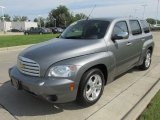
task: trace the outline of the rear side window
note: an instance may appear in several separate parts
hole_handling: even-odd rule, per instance
[[[142,32],[139,22],[136,20],[130,20],[130,23],[129,21],[132,33],[132,35],[137,35],[142,34]]]
[[[145,33],[149,33],[150,31],[149,24],[144,20],[142,20],[140,21],[142,26]]]
[[[128,30],[127,23],[124,21],[123,21],[116,23],[116,24],[113,30],[113,34],[111,35],[115,36],[113,35],[118,35],[120,33],[125,32],[129,33]]]

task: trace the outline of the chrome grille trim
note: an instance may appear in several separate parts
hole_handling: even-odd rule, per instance
[[[36,76],[39,77],[40,75],[40,67],[38,63],[34,61],[27,58],[22,57],[18,57],[17,65],[20,72],[22,72],[24,74],[32,76]]]

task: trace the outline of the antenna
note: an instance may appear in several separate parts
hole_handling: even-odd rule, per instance
[[[88,20],[96,7],[96,6],[95,4],[89,15],[87,18],[87,20]]]

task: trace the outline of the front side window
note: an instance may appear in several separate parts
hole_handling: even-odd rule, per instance
[[[128,30],[127,23],[125,21],[121,21],[121,22],[116,23],[115,27],[114,27],[112,36],[116,36],[121,33],[125,33],[123,32],[129,33]]]
[[[129,21],[132,33],[132,35],[137,35],[142,34],[142,32],[139,22],[136,20],[130,20],[130,23]]]
[[[108,28],[110,23],[109,21],[95,20],[81,20],[83,21],[79,21],[72,24],[61,34],[60,38],[69,39],[100,39],[104,37],[106,33],[107,29]]]

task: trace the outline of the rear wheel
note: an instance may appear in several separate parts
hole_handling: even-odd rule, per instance
[[[143,64],[140,66],[139,66],[142,70],[146,70],[150,67],[151,63],[151,61],[152,53],[150,49],[148,49],[145,56],[144,61],[143,59]]]
[[[104,76],[102,72],[101,71],[101,70],[94,68],[96,69],[92,69],[88,71],[84,74],[80,83],[77,99],[78,102],[82,105],[89,106],[95,104],[100,98],[103,92],[104,86]]]

